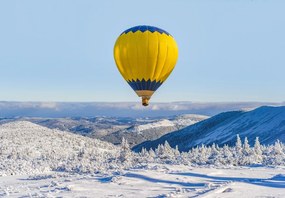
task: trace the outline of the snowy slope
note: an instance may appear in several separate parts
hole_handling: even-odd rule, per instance
[[[119,144],[124,136],[125,139],[127,139],[131,146],[138,144],[147,140],[153,140],[158,138],[170,132],[178,130],[208,118],[208,116],[191,114],[185,114],[187,115],[176,116],[172,118],[153,120],[148,123],[145,123],[141,121],[134,125],[126,129],[121,130],[110,134],[103,137],[101,139],[115,144]]]
[[[52,170],[62,170],[83,172],[96,171],[104,167],[104,162],[108,160],[108,157],[117,156],[117,148],[112,144],[70,133],[44,127],[25,121],[18,121],[4,124],[0,126],[0,175],[26,174],[34,172],[42,172]]]
[[[258,136],[262,144],[273,144],[278,139],[283,142],[285,142],[285,106],[275,107],[264,106],[251,111],[238,111],[222,113],[218,115],[198,123],[172,133],[170,133],[154,141],[148,141],[134,147],[134,150],[139,150],[143,147],[148,148],[154,148],[167,140],[171,146],[177,145],[182,152],[188,150],[192,147],[203,144],[211,144],[216,143],[220,145],[225,144],[231,145],[235,142],[237,133],[241,138],[248,137],[250,143],[252,144],[256,136]]]

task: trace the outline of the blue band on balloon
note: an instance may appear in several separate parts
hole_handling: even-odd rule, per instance
[[[143,26],[136,26],[128,29],[124,31],[121,35],[125,33],[126,34],[130,32],[133,32],[134,33],[138,31],[145,32],[145,31],[149,31],[153,33],[156,32],[158,32],[162,34],[165,33],[167,35],[172,36],[169,33],[164,30],[161,29],[153,26],[141,25]]]
[[[162,84],[162,82],[158,81],[157,83],[156,80],[152,81],[148,80],[146,82],[143,78],[143,80],[139,81],[141,80],[136,80],[128,81],[128,83],[132,88],[132,89],[136,91],[141,90],[145,90],[156,91]]]

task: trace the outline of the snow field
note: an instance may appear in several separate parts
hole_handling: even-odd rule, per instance
[[[180,165],[169,165],[149,164],[146,168],[132,169],[124,171],[119,174],[106,175],[94,174],[78,174],[55,172],[50,172],[42,175],[26,176],[14,176],[0,177],[0,196],[7,197],[96,197],[100,198],[107,197],[124,197],[128,198],[139,197],[173,197],[177,198],[186,197],[205,197],[209,198],[216,197],[241,197],[245,198],[250,197],[275,197],[280,198],[285,197],[285,167],[278,167],[274,168],[262,167],[224,168],[220,169],[216,168],[192,168],[188,166]]]

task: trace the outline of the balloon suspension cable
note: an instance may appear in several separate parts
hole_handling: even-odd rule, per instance
[[[150,98],[148,97],[143,96],[142,99],[142,105],[144,106],[148,106],[149,104],[149,102]]]

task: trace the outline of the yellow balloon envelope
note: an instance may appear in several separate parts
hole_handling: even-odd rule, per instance
[[[159,28],[151,26],[142,26],[136,26],[126,30],[118,38],[114,47],[114,58],[119,71],[124,78],[140,98],[142,96],[142,105],[147,106],[149,100],[154,93],[168,77],[174,68],[178,58],[178,47],[173,37],[167,32]]]

